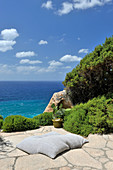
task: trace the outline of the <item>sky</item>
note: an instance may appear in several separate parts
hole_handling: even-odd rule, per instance
[[[113,35],[113,0],[18,0],[0,0],[0,81],[62,81],[65,79],[66,73],[70,72],[75,67],[79,64],[80,60],[88,53],[92,52],[97,45],[104,43],[105,39]]]

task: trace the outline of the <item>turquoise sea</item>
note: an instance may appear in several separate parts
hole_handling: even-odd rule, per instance
[[[63,86],[62,82],[57,82],[59,81],[53,82],[43,82],[45,81],[39,82],[33,82],[29,81],[29,82],[18,81],[12,82],[14,81],[8,82],[10,81],[4,81],[0,82],[0,116],[1,114],[4,118],[10,115],[20,115],[31,118],[43,112],[48,104],[48,103],[52,96],[54,92],[57,92],[63,90],[64,86]]]

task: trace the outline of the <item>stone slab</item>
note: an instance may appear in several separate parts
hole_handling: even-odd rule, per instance
[[[108,141],[107,146],[109,148],[113,150],[113,142],[112,141]]]
[[[16,162],[15,169],[18,170],[42,170],[46,169],[55,168],[62,167],[67,165],[67,161],[61,156],[56,158],[57,159],[52,159],[44,155],[40,154],[34,154],[36,155],[31,155],[18,158]]]
[[[0,162],[0,170],[12,170],[14,168],[12,168],[14,164],[15,158],[4,158],[6,159],[1,159]]]
[[[71,150],[63,155],[71,164],[78,166],[86,167],[86,166],[98,169],[101,169],[102,167],[100,162],[94,159],[87,154],[84,150],[80,149],[75,149],[77,150]]]
[[[110,151],[106,151],[106,156],[107,154],[108,158],[113,160],[113,150],[108,150]]]
[[[24,139],[32,135],[26,134],[22,135],[17,135],[6,137],[4,138],[9,141],[10,141],[13,146],[16,147],[16,145]]]
[[[102,150],[89,148],[85,148],[83,149],[91,155],[91,156],[96,157],[103,156],[104,154],[104,152]]]
[[[105,166],[106,170],[113,170],[113,162],[109,162],[105,164]]]
[[[104,148],[106,144],[106,141],[103,137],[103,136],[95,134],[95,135],[90,134],[88,137],[89,143],[85,144],[84,147],[98,148]],[[100,141],[100,142],[99,143],[99,141]]]
[[[7,156],[12,157],[16,157],[28,155],[28,154],[18,149],[15,149],[15,150],[7,154]]]

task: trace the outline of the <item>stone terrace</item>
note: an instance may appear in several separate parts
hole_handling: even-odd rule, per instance
[[[57,158],[53,159],[41,154],[38,154],[30,155],[24,152],[23,152],[16,148],[16,144],[23,140],[25,138],[34,135],[41,135],[47,133],[51,131],[55,131],[61,134],[65,134],[69,133],[62,129],[57,129],[52,126],[45,126],[47,127],[42,127],[38,129],[23,132],[7,133],[0,133],[0,137],[3,137],[3,142],[1,139],[0,144],[0,170],[72,170],[113,170],[113,134],[107,135],[94,135],[90,134],[88,137],[89,143],[85,144],[81,149],[74,149],[66,152],[58,156]]]

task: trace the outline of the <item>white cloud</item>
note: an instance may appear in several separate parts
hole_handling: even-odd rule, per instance
[[[91,8],[97,6],[102,6],[106,4],[107,3],[112,2],[112,0],[74,0],[74,8],[77,9],[86,9]]]
[[[0,51],[5,52],[9,50],[12,50],[13,49],[13,45],[17,44],[16,43],[16,41],[12,41],[4,40],[0,40]]]
[[[1,35],[4,40],[13,40],[19,36],[18,32],[16,31],[18,30],[11,28],[13,29],[3,29],[5,30],[1,31]]]
[[[58,61],[53,60],[48,62],[50,64],[49,67],[50,69],[50,67],[53,68],[54,67],[55,68],[60,66],[64,64]]]
[[[2,39],[1,41],[0,39],[0,50],[1,52],[5,52],[9,50],[12,50],[13,49],[13,45],[17,44],[15,43],[17,42],[13,40],[19,36],[19,35],[16,29],[5,29],[3,30],[2,30],[0,35]]]
[[[7,64],[0,64],[0,74],[12,74],[13,73],[12,68],[12,66],[8,66]]]
[[[40,45],[44,45],[49,43],[48,42],[44,40],[40,40],[38,44]]]
[[[46,1],[48,2],[42,4],[42,7],[48,9],[53,9],[52,1],[48,0],[50,1]]]
[[[88,53],[89,51],[89,49],[81,49],[77,52],[80,53]]]
[[[70,13],[73,9],[73,4],[68,2],[63,2],[62,5],[62,9],[59,9],[58,11],[58,15],[62,16],[62,15]]]
[[[25,51],[16,53],[16,57],[19,58],[27,57],[31,57],[37,55],[32,51],[23,52]]]
[[[42,61],[36,60],[23,59],[20,61],[20,64],[37,64],[42,63]]]
[[[23,74],[26,73],[24,74],[32,72],[37,71],[38,68],[35,66],[17,66],[16,68],[17,72],[20,72],[18,73],[22,72]]]
[[[79,61],[83,58],[79,57],[70,55],[66,55],[60,58],[61,63],[62,62],[72,62]]]

